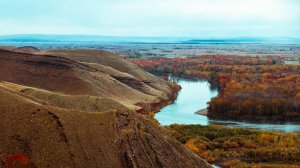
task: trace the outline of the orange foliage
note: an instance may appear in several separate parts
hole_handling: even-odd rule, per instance
[[[300,66],[294,65],[278,65],[274,64],[273,57],[268,57],[264,58],[260,57],[226,56],[219,55],[205,55],[200,57],[184,58],[171,58],[173,59],[163,58],[137,59],[131,61],[154,74],[167,74],[171,73],[175,75],[192,78],[204,79],[208,81],[219,88],[220,92],[219,96],[213,99],[209,104],[209,111],[208,115],[211,117],[223,117],[238,118],[242,117],[255,118],[259,117],[292,120],[300,120]]]
[[[188,140],[185,144],[186,147],[196,153],[199,153],[200,150],[199,149],[195,144],[195,139],[192,139]]]

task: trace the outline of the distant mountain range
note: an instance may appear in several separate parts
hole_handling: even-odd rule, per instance
[[[204,38],[182,37],[129,37],[107,36],[81,35],[49,35],[29,34],[27,35],[10,35],[0,36],[0,42],[4,43],[9,42],[16,43],[21,42],[19,43],[24,43],[28,42],[33,43],[56,42],[87,42],[110,43],[142,43],[140,44],[147,43],[158,43],[191,44],[214,43],[221,43],[219,44],[226,43],[300,43],[300,38],[278,37],[274,38],[254,37],[250,37],[228,38]]]

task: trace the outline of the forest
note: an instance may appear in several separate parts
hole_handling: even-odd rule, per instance
[[[132,62],[138,65],[142,68],[152,73],[163,76],[171,74],[182,77],[209,81],[213,85],[218,87],[219,91],[219,95],[211,100],[208,107],[208,116],[216,118],[261,118],[277,120],[300,120],[300,65],[286,65],[282,64],[283,57],[264,57],[236,56],[214,55],[205,55],[200,57],[176,58],[151,58],[131,59]]]
[[[290,167],[299,164],[300,160],[300,134],[294,133],[285,133],[262,131],[246,129],[228,128],[221,126],[181,125],[174,124],[166,127],[174,137],[195,153],[206,160],[211,163],[220,165],[223,167],[240,167],[238,168],[246,167],[268,167],[267,164],[271,167],[277,166],[282,167],[288,163]]]

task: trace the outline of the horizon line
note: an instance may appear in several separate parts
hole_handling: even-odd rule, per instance
[[[121,36],[123,35],[109,35],[91,34],[39,34],[41,33],[34,34],[28,33],[30,34],[5,34],[1,35],[0,33],[0,37],[19,36],[71,36],[76,36],[95,37],[107,37],[126,38],[183,38],[202,39],[239,39],[243,38],[258,39],[272,39],[281,38],[296,39],[300,39],[300,36],[150,36],[144,35],[146,36],[127,35]]]

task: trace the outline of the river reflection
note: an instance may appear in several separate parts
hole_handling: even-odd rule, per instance
[[[214,88],[206,81],[202,81],[190,80],[179,78],[171,78],[179,84],[182,88],[175,102],[161,109],[161,111],[154,116],[162,125],[179,124],[195,124],[208,125],[212,124],[217,125],[224,125],[229,127],[240,128],[249,128],[265,130],[272,130],[288,132],[300,132],[300,123],[286,122],[272,122],[265,120],[237,120],[215,119],[211,119],[205,116],[194,114],[196,111],[207,108],[207,104],[213,97],[217,96],[218,92],[216,88]]]

